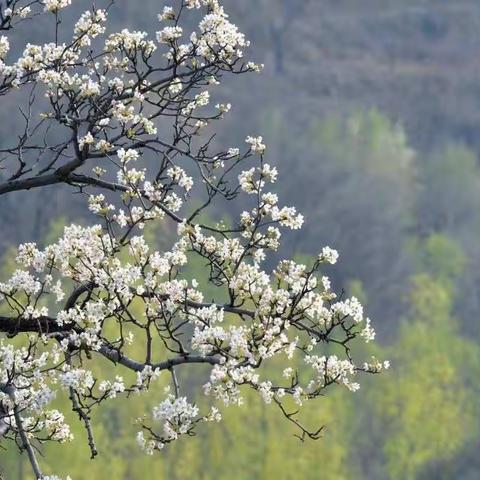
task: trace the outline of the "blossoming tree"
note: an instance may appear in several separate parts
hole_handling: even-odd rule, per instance
[[[134,402],[136,395],[155,388],[159,376],[168,375],[171,391],[159,390],[158,405],[138,422],[137,445],[150,455],[181,436],[193,435],[199,423],[221,420],[221,408],[242,405],[242,391],[252,389],[296,427],[299,438],[318,438],[321,430],[303,425],[295,408],[324,394],[333,383],[355,391],[360,387],[354,378],[358,372],[375,373],[389,366],[387,362],[354,363],[350,347],[356,336],[369,341],[375,335],[356,298],[336,298],[328,279],[319,272],[324,263],[336,263],[337,253],[326,246],[310,267],[285,259],[271,269],[268,254],[279,249],[281,229],[300,229],[304,219],[293,207],[279,206],[277,196],[268,189],[277,179],[277,170],[265,162],[266,147],[261,137],[247,137],[245,147],[221,150],[215,143],[211,126],[230,110],[230,104],[210,105],[210,93],[225,75],[261,71],[261,66],[243,59],[248,43],[216,0],[181,0],[160,12],[158,32],[150,38],[142,31],[109,32],[106,23],[110,5],[85,11],[74,25],[68,41],[61,41],[60,18],[72,0],[5,0],[0,7],[0,96],[21,95],[29,108],[21,109],[26,127],[13,142],[2,149],[3,178],[0,194],[60,184],[86,195],[94,222],[91,226],[69,225],[58,241],[40,250],[33,242],[18,246],[17,269],[0,287],[0,433],[28,455],[36,479],[59,478],[44,475],[36,451],[41,443],[73,440],[64,413],[52,407],[55,397],[66,396],[83,426],[92,457],[98,454],[90,412],[121,395]],[[51,17],[52,41],[41,46],[27,43],[19,59],[9,54],[12,31],[25,21],[36,21],[38,14]],[[210,370],[201,394],[211,397],[211,410],[201,411],[184,393],[178,370],[202,364]],[[161,221],[175,227],[176,238],[166,251],[157,251],[142,234],[145,224]],[[244,211],[232,225],[201,222],[216,200],[238,202]],[[205,282],[217,292],[214,298],[204,299],[205,284],[187,280],[185,273],[192,258],[200,258],[205,266]],[[93,365],[108,362],[108,376],[98,375]],[[273,362],[279,371],[277,376],[267,366]]]

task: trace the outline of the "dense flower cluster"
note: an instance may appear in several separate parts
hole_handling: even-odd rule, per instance
[[[44,0],[44,7],[45,11],[47,11],[55,13],[64,8],[65,8],[71,4],[71,0]]]
[[[64,182],[88,194],[88,208],[96,218],[96,225],[68,225],[59,239],[42,249],[31,242],[18,247],[18,269],[0,285],[0,305],[9,314],[0,318],[0,330],[9,335],[0,342],[0,399],[8,426],[7,436],[29,452],[36,478],[59,478],[42,475],[32,442],[73,440],[63,414],[51,407],[57,396],[66,395],[86,428],[93,457],[97,453],[89,413],[104,402],[150,389],[165,370],[171,377],[172,386],[151,413],[139,420],[138,444],[149,455],[183,435],[192,435],[198,424],[221,420],[219,406],[242,405],[245,388],[254,390],[268,404],[274,404],[301,432],[301,436],[318,437],[289,412],[283,403],[288,396],[299,406],[320,396],[334,383],[355,392],[358,372],[380,372],[390,365],[374,360],[357,365],[350,355],[351,344],[357,337],[372,341],[375,333],[357,298],[338,298],[321,270],[325,264],[336,264],[339,254],[328,246],[308,265],[285,259],[274,265],[269,252],[278,251],[283,231],[300,229],[305,219],[294,207],[282,205],[270,186],[277,181],[278,170],[264,161],[266,146],[261,136],[248,136],[244,148],[232,147],[220,152],[210,135],[203,136],[203,129],[229,112],[231,104],[211,104],[212,91],[226,73],[258,72],[262,67],[242,59],[249,42],[231,21],[217,0],[179,0],[179,7],[165,6],[158,17],[162,25],[152,41],[146,32],[124,30],[106,35],[107,12],[96,8],[84,12],[74,26],[71,43],[27,44],[21,57],[8,63],[9,39],[0,35],[0,94],[37,83],[52,108],[41,113],[38,129],[61,125],[69,133],[63,144],[52,147],[26,145],[6,152],[20,163],[8,183],[10,191]],[[213,403],[206,413],[180,392],[176,369],[199,364],[210,366],[202,391]],[[231,223],[202,223],[203,214],[216,198],[239,199],[243,211]],[[143,228],[160,223],[172,241],[161,249],[148,241]],[[198,27],[188,38],[179,21],[192,10],[203,13]],[[188,269],[196,257],[206,267],[202,282],[189,280]],[[71,0],[44,0],[40,9],[59,15]],[[93,363],[107,359],[112,371],[105,378],[94,372]],[[217,288],[214,298],[204,295],[206,283]],[[28,157],[17,158],[20,151],[32,154],[33,168],[27,168]],[[16,10],[26,17],[42,12]],[[24,346],[11,342],[10,337],[21,337]],[[44,155],[49,168],[37,167]],[[102,46],[96,55],[92,45]],[[125,374],[134,371],[136,380]]]
[[[7,54],[9,50],[10,46],[8,39],[6,36],[0,36],[0,59],[3,59]]]

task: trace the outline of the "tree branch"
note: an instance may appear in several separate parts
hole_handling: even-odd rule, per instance
[[[206,363],[211,365],[220,364],[222,359],[213,356],[185,355],[158,363],[149,365],[153,369],[164,370],[170,369],[177,365],[199,363]],[[111,361],[116,364],[118,363],[136,372],[142,372],[148,365],[140,362],[138,362],[125,356],[116,350],[105,345],[100,348],[99,353]]]
[[[66,332],[71,331],[72,327],[68,325],[58,325],[55,318],[44,316],[36,318],[8,317],[0,316],[0,331],[10,336],[14,336],[20,333],[33,333],[46,334]]]
[[[0,385],[0,389],[7,394],[10,398],[14,406],[13,409],[16,426],[23,447],[26,451],[31,465],[35,475],[38,480],[42,479],[43,475],[34,450],[23,427],[23,423],[18,405],[16,403],[14,392],[14,388],[9,385]]]

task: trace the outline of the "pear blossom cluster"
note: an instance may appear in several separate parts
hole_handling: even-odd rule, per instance
[[[71,4],[71,0],[43,0],[45,12],[46,11],[55,13],[60,10],[65,8]]]
[[[3,59],[7,54],[9,50],[10,46],[8,38],[6,36],[2,35],[1,37],[0,35],[0,59]]]
[[[85,429],[92,457],[108,446],[97,446],[90,411],[124,396],[134,403],[136,396],[160,388],[159,379],[172,385],[160,395],[156,407],[138,421],[137,445],[149,455],[180,438],[194,435],[201,424],[222,421],[221,409],[242,405],[246,391],[252,391],[300,430],[300,437],[318,438],[318,430],[302,424],[300,417],[286,408],[290,398],[299,407],[320,397],[335,386],[354,392],[360,387],[359,374],[384,372],[390,364],[373,359],[357,364],[350,354],[356,341],[372,342],[376,334],[359,301],[333,292],[323,267],[337,263],[339,253],[327,246],[308,264],[280,258],[282,234],[302,228],[305,218],[294,206],[284,205],[272,189],[280,172],[264,160],[268,149],[262,136],[248,136],[243,145],[224,148],[205,129],[223,118],[232,105],[213,101],[216,87],[225,76],[260,71],[262,66],[243,58],[250,44],[217,0],[178,0],[158,13],[159,29],[155,32],[123,30],[107,34],[107,11],[92,6],[71,27],[71,40],[59,43],[55,38],[40,46],[27,41],[19,58],[11,58],[9,32],[13,17],[29,18],[43,13],[56,19],[71,4],[71,0],[46,0],[25,5],[18,0],[10,12],[3,12],[5,34],[0,35],[0,95],[35,87],[45,95],[39,111],[31,107],[26,127],[45,134],[45,141],[35,143],[27,134],[2,152],[6,167],[0,194],[63,183],[86,197],[88,223],[67,225],[59,239],[43,247],[31,242],[19,246],[14,273],[0,283],[0,403],[8,429],[6,436],[28,453],[36,479],[59,478],[44,475],[35,452],[39,444],[51,441],[62,443],[74,440],[64,413],[53,408],[55,399],[65,396]],[[199,369],[202,364],[203,388],[190,398],[179,380],[178,369]],[[216,219],[218,212],[210,207],[227,200],[237,205],[230,224]],[[161,247],[144,232],[149,227],[160,227],[166,238]],[[201,15],[198,25],[190,35],[182,28],[184,17]],[[189,275],[193,262],[205,266],[200,282]],[[66,138],[49,143],[47,131],[60,127]],[[205,396],[209,407],[199,408],[198,396]],[[97,364],[109,366],[98,373]]]
[[[10,2],[11,6],[4,9],[3,14],[4,20],[7,22],[12,20],[16,16],[23,19],[28,17],[31,14],[32,10],[30,5],[23,6],[19,5],[18,6],[18,2]],[[30,4],[38,3],[38,0],[33,0]]]

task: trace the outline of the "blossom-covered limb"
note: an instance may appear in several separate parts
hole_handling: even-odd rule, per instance
[[[376,334],[358,299],[336,295],[323,271],[325,265],[337,263],[338,252],[326,246],[308,265],[289,259],[278,260],[283,232],[302,228],[305,218],[294,206],[282,204],[272,185],[278,180],[278,169],[266,162],[268,147],[262,136],[248,135],[243,146],[221,147],[211,129],[229,113],[231,104],[213,102],[216,87],[226,76],[260,71],[262,67],[244,58],[249,42],[231,21],[218,0],[179,0],[159,13],[159,28],[154,34],[129,29],[107,33],[108,10],[91,7],[71,27],[71,36],[57,34],[67,23],[56,21],[71,0],[7,1],[11,11],[0,10],[0,96],[21,90],[26,106],[19,111],[25,128],[1,149],[3,174],[0,194],[62,184],[87,198],[90,218],[86,225],[68,224],[58,239],[42,248],[31,242],[19,246],[15,271],[0,286],[0,385],[1,419],[7,439],[15,441],[24,433],[31,444],[73,441],[63,413],[50,407],[56,397],[66,396],[86,430],[92,458],[97,453],[90,413],[122,395],[133,402],[136,395],[153,388],[158,378],[168,369],[173,392],[167,391],[150,413],[138,420],[137,444],[149,455],[182,437],[193,435],[201,424],[222,420],[221,408],[242,405],[245,391],[251,390],[266,403],[277,405],[302,439],[319,437],[321,430],[304,427],[301,418],[302,404],[319,399],[335,386],[357,392],[359,374],[385,371],[390,364],[376,359],[359,361],[353,353],[357,341],[371,342]],[[27,43],[21,55],[13,59],[8,30],[37,15],[50,15],[56,26],[49,42],[41,45]],[[188,399],[180,371],[198,366],[205,376],[203,390]],[[221,221],[216,203],[237,202],[231,222]],[[148,225],[161,227],[165,241],[156,242],[143,232]],[[189,14],[200,21],[189,36],[183,29]],[[200,410],[195,399],[204,394],[211,406]],[[191,279],[192,265],[205,266],[198,279]],[[298,414],[286,409],[286,398],[298,406]],[[104,359],[107,367],[100,374],[95,366]],[[57,135],[53,141],[48,134],[54,128]],[[45,100],[36,101],[41,90]]]

